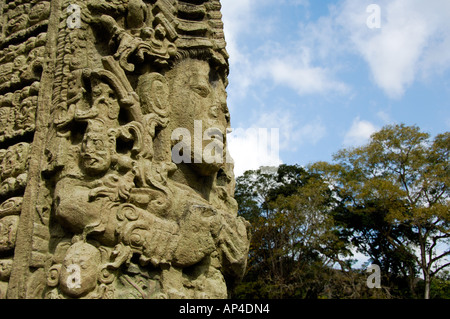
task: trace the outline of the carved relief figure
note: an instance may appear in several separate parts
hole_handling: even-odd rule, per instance
[[[0,219],[0,253],[9,251],[14,249],[15,245],[17,229],[19,218],[18,216],[7,216]]]
[[[227,143],[226,134],[231,122],[226,100],[228,65],[217,24],[212,25],[210,19],[220,17],[220,3],[216,0],[194,1],[93,0],[86,1],[73,0],[82,9],[80,28],[72,30],[64,23],[69,13],[61,17],[58,25],[52,27],[59,40],[53,52],[56,57],[52,101],[48,116],[50,123],[39,123],[42,130],[49,129],[39,152],[45,155],[40,173],[33,177],[37,204],[32,212],[33,226],[29,233],[40,238],[32,242],[31,255],[37,257],[30,277],[35,287],[28,295],[41,298],[227,298],[229,289],[244,275],[249,245],[248,223],[237,215],[237,204],[233,197],[234,187],[233,165],[226,151]],[[3,151],[1,180],[27,180],[26,166],[29,147],[28,143],[20,143]],[[35,123],[35,113],[41,97],[21,95],[14,109],[16,128],[25,131]],[[175,163],[172,157],[173,133],[178,127],[190,132],[185,163]],[[47,2],[34,4],[36,11],[30,17],[30,24],[45,18],[50,8]],[[16,56],[15,74],[28,74],[30,69],[21,56]],[[37,70],[43,66],[40,51],[34,53]],[[12,234],[15,228],[2,226],[3,233]],[[0,248],[13,246],[12,242],[0,241]],[[10,108],[2,108],[3,119],[7,118]],[[16,219],[8,218],[3,223],[10,225]]]
[[[10,277],[13,263],[13,259],[0,259],[0,299],[6,299],[6,295],[8,286],[8,282]]]
[[[13,197],[0,204],[0,281],[0,299],[5,299],[13,262],[13,254],[16,243],[19,218],[22,201],[22,197]]]
[[[192,168],[198,173],[203,176],[210,176],[216,173],[226,163],[225,152],[216,160],[212,161],[204,156],[211,156],[211,152],[205,152],[205,147],[210,144],[211,140],[204,138],[209,138],[215,135],[218,137],[215,141],[217,149],[224,150],[227,128],[230,128],[230,117],[226,102],[226,95],[224,81],[215,70],[211,69],[208,62],[196,59],[186,59],[175,66],[173,70],[168,73],[171,78],[171,98],[170,102],[173,106],[173,110],[171,116],[171,128],[175,129],[178,127],[186,128],[193,136],[195,131],[195,121],[200,121],[202,131],[197,133],[201,136],[201,147],[191,146],[191,158]]]
[[[14,112],[13,108],[9,107],[1,107],[0,110],[0,140],[3,141],[6,137],[10,137],[12,134],[12,127],[14,122],[11,121],[12,118],[14,118]]]
[[[168,74],[171,90],[170,101],[172,108],[170,128],[174,130],[178,127],[187,128],[191,135],[199,134],[201,141],[192,139],[190,159],[187,163],[180,163],[172,178],[179,193],[174,197],[185,199],[178,204],[186,206],[191,212],[195,212],[192,218],[196,221],[191,224],[189,219],[186,219],[185,228],[180,231],[185,234],[186,244],[179,247],[191,247],[190,259],[192,264],[199,263],[204,269],[205,265],[200,263],[205,256],[211,259],[207,271],[203,270],[206,276],[205,281],[216,282],[210,286],[221,287],[217,280],[221,277],[224,285],[227,278],[228,285],[242,276],[246,265],[246,258],[248,250],[247,223],[242,219],[237,217],[237,207],[231,193],[222,189],[219,180],[221,174],[226,174],[230,168],[226,162],[226,130],[230,124],[230,120],[226,102],[226,96],[224,80],[215,69],[211,68],[209,61],[196,58],[187,58],[178,63]],[[214,156],[207,148],[213,145],[222,153],[212,161],[208,160],[207,156]],[[207,226],[204,228],[197,226],[197,233],[190,228],[193,224]],[[196,122],[201,123],[200,134],[194,132],[200,127],[195,127]],[[218,288],[215,293],[223,298],[224,287],[221,296]],[[180,248],[180,255],[184,256],[188,254]],[[215,273],[216,270],[220,275],[212,276],[209,272]],[[213,135],[217,136],[217,140],[209,140]],[[195,252],[202,252],[204,255],[196,255]],[[200,147],[196,147],[195,143],[199,143]],[[187,262],[184,266],[191,265]],[[193,239],[194,235],[198,240]]]
[[[27,171],[29,151],[29,147],[30,147],[28,143],[21,142],[12,146],[7,149],[2,157],[2,160],[0,164],[1,171],[0,174],[1,185],[0,190],[0,195],[6,195],[16,191],[25,187],[27,176]]]
[[[47,298],[51,299],[74,298],[99,299],[111,299],[113,294],[109,285],[112,281],[110,276],[114,276],[109,272],[108,265],[108,251],[104,250],[102,251],[93,245],[79,238],[74,238],[75,242],[66,248],[64,257],[60,262],[53,265],[49,270],[47,276],[47,282],[48,286],[54,288],[47,293]]]

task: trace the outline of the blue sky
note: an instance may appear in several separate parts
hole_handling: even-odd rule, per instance
[[[261,165],[296,164],[305,165],[317,161],[331,161],[333,154],[344,147],[358,146],[367,142],[371,134],[385,125],[396,123],[416,125],[433,136],[450,130],[450,1],[446,0],[254,0],[222,0],[222,10],[228,51],[230,55],[230,83],[227,89],[233,132],[228,136],[231,155],[235,161],[235,174],[238,176],[248,169],[256,169]],[[279,128],[279,153],[274,153],[257,146],[256,128]],[[366,10],[371,3],[380,7],[380,28],[369,28],[366,21],[374,14]]]

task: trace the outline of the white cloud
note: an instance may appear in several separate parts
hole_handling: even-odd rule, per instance
[[[419,75],[429,75],[437,71],[442,72],[443,68],[448,70],[450,59],[450,2],[446,0],[381,0],[377,2],[381,9],[381,29],[369,29],[366,24],[369,15],[364,9],[374,1],[347,0],[334,12],[336,25],[342,28],[348,36],[353,47],[369,65],[373,81],[391,98],[401,98],[407,89],[416,81]]]
[[[348,87],[344,84],[333,79],[334,77],[330,71],[326,68],[311,65],[310,61],[305,61],[304,59],[288,58],[279,59],[278,57],[265,63],[263,66],[267,71],[265,76],[270,76],[275,83],[279,85],[284,85],[296,91],[298,95],[317,94],[331,92],[339,92],[343,93],[348,91]]]
[[[307,143],[311,145],[316,145],[321,139],[325,137],[327,131],[325,126],[324,126],[320,120],[316,120],[312,122],[301,127],[297,130],[297,135],[294,137],[297,138],[300,145]]]
[[[273,2],[268,0],[246,0],[238,1],[224,0],[222,4],[222,10],[225,36],[227,41],[227,49],[230,55],[230,66],[233,89],[233,94],[240,98],[246,95],[250,87],[256,87],[266,80],[270,80],[277,86],[283,86],[295,90],[299,95],[318,94],[333,92],[345,93],[349,88],[343,83],[336,81],[332,70],[316,63],[313,57],[317,54],[297,40],[290,43],[283,43],[277,40],[268,42],[269,38],[276,39],[272,33],[274,24],[279,23],[280,17],[261,17],[258,9],[268,5],[273,6]],[[306,0],[283,0],[276,5],[308,7],[310,2]],[[260,40],[260,45],[253,47],[247,47],[246,38],[253,41]]]
[[[252,24],[255,25],[255,16],[254,9],[258,2],[257,0],[225,0],[221,2],[222,4],[222,9],[221,10],[223,18],[225,39],[227,43],[227,50],[230,56],[230,70],[233,81],[234,92],[239,97],[243,96],[252,82],[251,61],[249,54],[244,50],[240,44],[243,36],[248,34],[248,32],[252,30]]]
[[[352,125],[345,135],[344,140],[344,146],[360,146],[367,142],[370,138],[372,134],[379,130],[375,125],[368,121],[362,120],[358,117],[353,120]]]
[[[242,175],[245,171],[258,169],[262,166],[277,166],[283,163],[280,157],[277,139],[273,141],[273,138],[277,136],[275,131],[267,129],[250,128],[244,129],[240,128],[227,135],[228,147],[230,154],[234,161],[234,171],[236,176]]]
[[[319,117],[306,123],[298,121],[300,119],[294,115],[291,111],[282,108],[278,108],[272,111],[258,114],[258,118],[253,121],[254,127],[269,128],[279,128],[280,141],[279,146],[280,150],[285,151],[296,151],[300,147],[306,144],[313,145],[317,144],[326,134],[326,128]]]
[[[236,1],[230,0],[222,1],[222,7],[221,11],[223,16],[224,28],[225,37],[227,42],[227,50],[230,54],[230,62],[237,60],[241,60],[243,56],[237,43],[239,36],[247,31],[253,19],[252,15],[253,9],[258,2],[255,0],[242,0]]]
[[[409,87],[418,80],[429,78],[446,71],[450,68],[450,0],[380,0],[376,2],[381,8],[381,29],[369,29],[366,23],[370,14],[365,10],[374,0],[343,0],[334,5],[330,5],[330,14],[321,17],[317,20],[299,24],[298,30],[293,30],[290,43],[281,43],[270,31],[277,18],[272,21],[266,16],[261,16],[263,7],[274,6],[273,2],[268,0],[222,0],[222,9],[234,86],[242,96],[260,80],[271,79],[276,85],[289,87],[301,95],[335,92],[348,93],[349,85],[344,84],[337,76],[336,71],[352,66],[344,60],[350,54],[359,54],[369,67],[371,80],[389,97],[395,99],[401,98]],[[309,2],[305,0],[284,0],[276,5],[292,6],[297,4],[308,8]],[[247,47],[246,39],[256,40],[255,34],[262,43],[256,48]],[[264,47],[264,32],[268,38],[278,41]]]
[[[382,123],[388,124],[392,124],[394,123],[393,119],[392,119],[390,114],[382,110],[378,111],[380,112],[377,112],[376,116],[384,122]]]
[[[327,131],[320,119],[317,119],[305,124],[300,122],[288,111],[275,110],[270,112],[260,114],[252,121],[253,125],[249,128],[235,128],[232,133],[227,135],[228,145],[231,157],[234,159],[236,176],[243,174],[246,170],[257,169],[262,166],[277,166],[284,163],[280,155],[282,151],[293,152],[306,145],[314,145],[324,138]]]

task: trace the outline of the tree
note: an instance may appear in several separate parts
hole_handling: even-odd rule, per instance
[[[422,272],[424,279],[424,298],[429,299],[432,279],[443,269],[450,265],[447,259],[450,255],[449,243],[450,235],[450,198],[449,194],[450,176],[449,158],[450,146],[450,133],[439,134],[434,140],[430,140],[430,135],[422,132],[415,126],[407,126],[403,125],[389,125],[372,135],[368,144],[357,148],[340,150],[334,157],[335,164],[319,163],[312,165],[311,170],[322,175],[336,191],[349,214],[340,216],[341,220],[354,231],[353,241],[359,248],[368,253],[376,260],[382,257],[389,262],[389,266],[404,270],[409,269],[410,275],[414,275],[414,267],[418,267]]]
[[[240,293],[246,297],[285,298],[316,298],[324,291],[327,284],[335,273],[331,268],[346,251],[346,247],[334,230],[333,220],[330,213],[334,208],[334,198],[327,184],[317,175],[310,173],[298,165],[281,165],[276,173],[267,174],[260,170],[247,172],[237,180],[235,197],[239,204],[239,213],[250,221],[253,227],[247,275],[240,289]]]

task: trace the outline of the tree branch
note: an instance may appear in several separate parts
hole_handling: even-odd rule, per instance
[[[449,256],[450,254],[450,250],[448,251],[447,251],[442,254],[441,255],[434,258],[430,261],[430,265],[431,264],[440,259],[446,256]]]
[[[435,276],[439,271],[449,266],[450,266],[450,262],[447,263],[441,266],[434,271],[430,274],[431,277]]]

